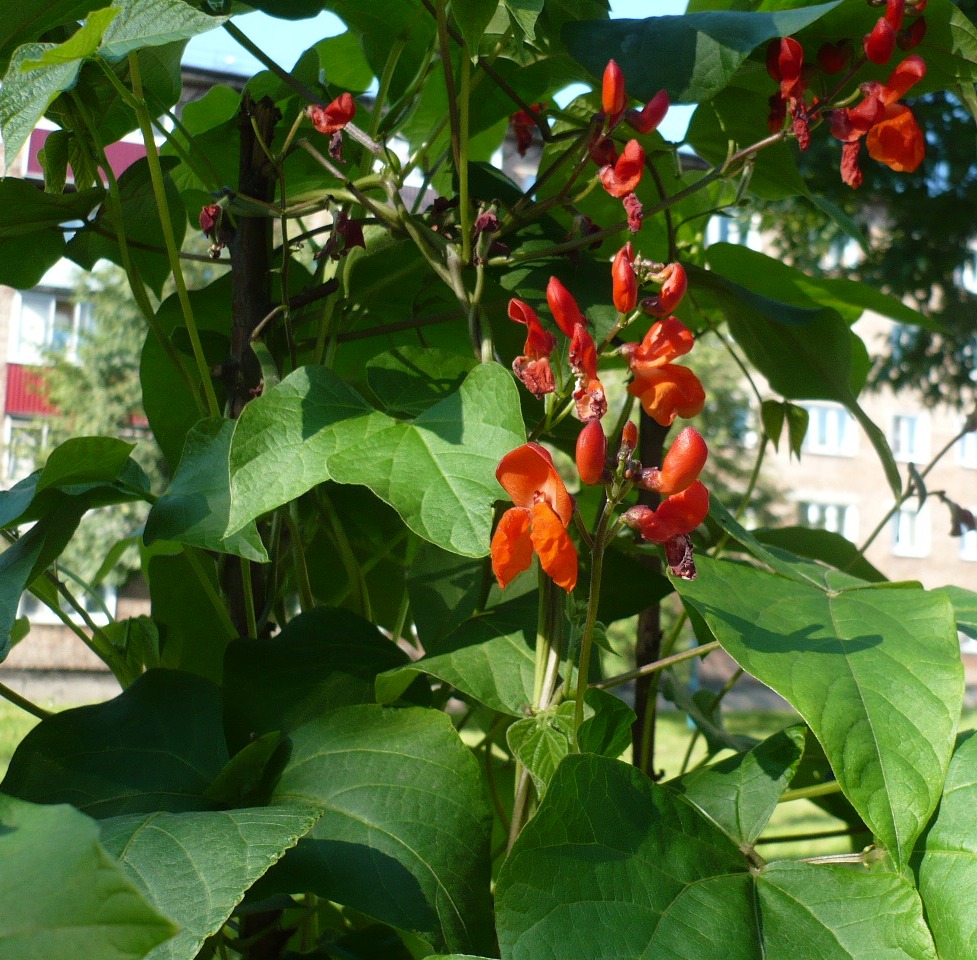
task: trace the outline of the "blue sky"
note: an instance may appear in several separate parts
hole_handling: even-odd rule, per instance
[[[312,19],[299,21],[278,20],[261,13],[253,13],[235,20],[239,28],[258,43],[273,59],[289,69],[309,45],[310,37],[320,38],[344,32],[345,26],[334,14],[324,13]],[[261,65],[222,30],[218,29],[195,38],[188,44],[184,61],[195,66],[250,74],[261,69]],[[611,0],[611,15],[620,19],[679,14],[685,10],[687,0]],[[672,107],[661,128],[662,134],[668,139],[679,140],[683,137],[692,107]],[[579,92],[571,90],[564,101]]]

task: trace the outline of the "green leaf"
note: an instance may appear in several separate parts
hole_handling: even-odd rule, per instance
[[[377,676],[376,691],[378,701],[388,703],[398,698],[418,673],[426,673],[452,685],[462,693],[497,711],[522,718],[532,701],[535,668],[534,653],[537,624],[537,599],[534,594],[506,603],[466,622],[436,647],[439,652]]]
[[[197,674],[216,683],[220,682],[225,647],[238,633],[221,598],[217,575],[217,565],[213,558],[186,546],[180,554],[153,556],[149,562],[148,571],[153,617],[159,627],[161,650],[161,662],[164,667],[183,670]]]
[[[504,4],[512,23],[518,26],[530,41],[535,37],[535,29],[537,21],[544,7],[544,0],[504,0]]]
[[[763,400],[760,413],[764,435],[769,438],[774,445],[774,449],[779,451],[779,443],[786,415],[787,403],[770,400]]]
[[[784,302],[803,306],[830,308],[837,311],[849,324],[854,322],[867,310],[894,321],[937,332],[941,329],[941,325],[908,306],[897,298],[863,282],[847,277],[812,277],[780,260],[738,244],[718,243],[709,246],[706,257],[711,268],[725,277],[753,291]]]
[[[563,38],[572,56],[596,77],[600,77],[609,59],[615,59],[627,78],[629,93],[647,102],[661,88],[667,89],[672,103],[695,103],[707,101],[720,92],[752,51],[773,38],[793,35],[837,7],[840,1],[798,9],[752,13],[729,11],[697,13],[683,16],[650,17],[642,20],[581,21],[565,24]]]
[[[100,823],[101,841],[110,854],[118,858],[122,868],[150,904],[179,924],[180,933],[148,954],[148,960],[180,960],[196,956],[204,940],[221,928],[251,885],[313,826],[320,811],[306,806],[279,806],[218,812],[152,813],[108,819]]]
[[[185,543],[207,550],[237,555],[249,560],[263,563],[268,561],[268,555],[253,520],[231,536],[224,537],[230,510],[228,460],[234,421],[217,417],[198,422],[188,433],[178,468],[166,491],[153,506],[146,521],[144,537],[147,544],[161,539]]]
[[[949,598],[953,606],[955,619],[959,630],[968,636],[977,639],[977,592],[953,585],[944,587],[938,590]]]
[[[63,960],[67,957],[96,957],[100,960],[138,960],[177,932],[173,923],[149,904],[134,883],[100,844],[97,824],[70,806],[39,806],[0,795],[0,859],[5,867],[0,874],[0,955],[7,960],[29,957],[33,960]]]
[[[538,797],[544,796],[547,786],[561,761],[570,754],[572,746],[575,704],[571,701],[566,701],[558,706],[512,723],[506,731],[507,744],[515,759],[525,767],[532,779]]]
[[[399,928],[418,933],[434,945],[452,950],[489,951],[492,940],[489,894],[488,815],[478,765],[443,713],[415,708],[393,709],[367,705],[343,708],[302,726],[291,734],[292,751],[273,798],[278,802],[302,801],[326,810],[310,835],[283,862],[283,867],[293,861],[290,883],[305,882],[296,889],[307,889]]]
[[[585,717],[578,732],[578,743],[582,751],[601,755],[614,759],[619,758],[632,744],[632,727],[636,719],[635,713],[625,701],[611,693],[597,688],[589,688],[585,695]]]
[[[470,373],[460,388],[410,422],[398,421],[374,409],[327,367],[301,368],[244,408],[231,444],[231,531],[327,480],[363,484],[396,509],[414,533],[442,547],[465,556],[484,556],[488,551],[493,504],[500,494],[493,474],[500,458],[525,440],[517,395],[512,377],[497,364],[481,364]]]
[[[129,455],[136,445],[115,438],[105,437],[80,437],[69,439],[52,451],[41,472],[36,488],[38,492],[47,488],[63,486],[79,483],[110,483],[118,479],[129,460]]]
[[[230,748],[239,750],[254,737],[273,730],[287,733],[331,710],[351,705],[374,702],[374,683],[377,674],[408,661],[405,654],[368,622],[346,610],[319,608],[306,612],[291,620],[271,644],[266,640],[241,639],[229,644],[224,659],[224,718]]]
[[[28,71],[23,69],[26,62],[39,60],[57,47],[53,44],[32,43],[19,47],[14,53],[0,87],[0,132],[4,145],[3,174],[7,170],[52,102],[61,92],[72,88],[76,82],[80,66],[80,61],[44,67]]]
[[[458,389],[476,364],[473,357],[454,354],[430,348],[406,346],[389,351],[370,360],[366,368],[367,383],[385,411],[392,416],[417,416]]]
[[[228,759],[221,727],[221,701],[219,688],[193,675],[154,669],[140,676],[125,692],[105,703],[62,711],[40,722],[17,747],[2,785],[3,792],[37,803],[69,803],[98,819],[157,810],[178,811],[209,809],[213,806],[202,795]]]
[[[770,960],[784,960],[802,955],[830,960],[938,960],[932,938],[925,922],[918,894],[909,881],[898,875],[880,872],[869,874],[838,866],[783,862],[767,865],[757,878],[757,901],[766,949],[762,956]]]
[[[47,51],[38,60],[22,60],[21,70],[31,71],[41,67],[69,64],[90,57],[96,52],[106,28],[120,11],[116,8],[108,7],[90,12],[84,23],[69,39]]]
[[[795,725],[778,732],[747,752],[730,757],[669,782],[668,786],[677,790],[737,843],[752,845],[765,828],[781,796],[794,775],[802,756],[806,727]]]
[[[113,7],[118,8],[119,13],[106,30],[98,53],[109,62],[119,61],[132,51],[189,39],[219,26],[229,18],[224,16],[212,16],[202,12],[182,0],[115,0]]]
[[[830,308],[814,309],[775,300],[747,289],[712,272],[690,266],[688,272],[699,296],[726,317],[730,332],[753,364],[767,379],[771,387],[787,399],[826,399],[844,404],[866,432],[884,468],[889,485],[898,498],[902,488],[901,476],[885,436],[858,404],[856,394],[864,384],[869,364],[865,346],[836,312]]]
[[[317,53],[319,66],[327,83],[339,88],[357,93],[365,92],[370,86],[375,76],[366,59],[360,41],[353,32],[347,31],[337,36],[318,41],[312,49]]]
[[[839,534],[825,530],[797,527],[760,528],[752,531],[758,542],[785,551],[789,551],[797,555],[819,561],[867,582],[884,582],[887,578],[863,557],[856,546]]]
[[[0,26],[0,70],[5,69],[11,55],[19,45],[38,39],[49,30],[63,24],[71,24],[84,18],[91,11],[103,5],[106,0],[51,0],[42,4],[17,4],[7,5]]]
[[[963,673],[950,603],[938,593],[887,585],[828,591],[734,563],[701,558],[698,580],[677,582],[683,601],[701,616],[730,655],[748,671],[786,698],[806,721],[823,746],[845,795],[901,866],[939,800],[962,703]]]
[[[104,190],[97,188],[66,194],[50,194],[37,189],[36,185],[24,180],[9,177],[0,181],[0,241],[14,240],[21,243],[29,236],[32,245],[37,235],[70,221],[84,219],[100,204],[104,196]]]
[[[745,861],[732,841],[684,800],[627,764],[591,755],[570,755],[560,764],[537,811],[521,833],[500,871],[496,892],[498,937],[503,960],[541,960],[554,957],[554,943],[563,956],[597,958],[652,957],[685,958],[728,957],[732,960],[752,960],[759,956],[755,921],[749,908],[749,880]]]
[[[454,0],[451,6],[451,13],[460,28],[461,33],[470,54],[473,58],[477,58],[479,42],[494,14],[501,0]]]
[[[970,731],[960,737],[950,765],[941,802],[935,818],[917,844],[913,864],[928,920],[941,957],[964,957],[972,955],[977,944],[977,917],[972,908],[972,892],[977,884],[977,839],[973,826],[975,804],[977,800],[977,736]]]
[[[0,554],[0,661],[6,658],[11,648],[11,636],[21,595],[60,554],[74,533],[88,507],[87,500],[82,497],[59,496],[47,513]]]

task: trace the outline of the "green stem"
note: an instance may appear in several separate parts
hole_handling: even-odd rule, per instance
[[[41,720],[46,719],[54,714],[34,703],[12,689],[5,684],[0,683],[0,696],[4,699]]]
[[[208,412],[211,417],[219,417],[221,413],[190,301],[172,225],[161,167],[152,130],[152,119],[144,98],[140,69],[136,53],[129,54],[130,79],[137,102],[136,115],[143,138],[149,172],[169,263],[205,398]]]
[[[785,791],[783,795],[779,798],[778,803],[784,803],[802,799],[809,799],[832,795],[841,792],[841,786],[838,780],[834,780],[824,783]]]
[[[604,690],[659,671],[684,661],[706,656],[721,646],[717,640],[713,642],[692,648],[663,658],[641,667],[596,683],[594,686]]]
[[[459,189],[460,224],[462,248],[461,259],[464,265],[468,265],[472,258],[471,247],[473,216],[469,193],[468,159],[469,155],[469,126],[471,79],[471,61],[466,48],[463,47],[461,53],[461,70],[459,96],[459,148],[457,162]]]
[[[575,698],[574,725],[574,744],[579,729],[584,720],[584,700],[588,685],[590,663],[599,599],[603,557],[608,540],[607,534],[610,521],[613,516],[617,501],[608,498],[605,502],[593,539],[593,544],[587,613],[582,638],[578,665],[577,686]]]
[[[364,574],[356,558],[336,510],[327,494],[320,485],[314,491],[316,502],[328,525],[335,546],[338,552],[349,581],[351,590],[358,601],[359,613],[366,619],[372,621],[372,607]]]
[[[815,840],[828,839],[851,836],[866,835],[871,835],[871,831],[865,827],[844,828],[822,831],[814,831],[792,834],[781,834],[762,836],[755,841],[756,844],[766,844],[800,842],[809,842]]]
[[[251,565],[249,561],[242,557],[239,558],[244,604],[245,622],[249,637],[256,638],[258,634],[257,629],[253,587],[251,572]]]
[[[188,546],[183,547],[184,554],[204,594],[229,638],[237,637],[238,633],[228,611],[212,581],[203,566],[195,548]]]
[[[293,500],[284,516],[285,522],[288,527],[292,546],[296,579],[302,611],[312,610],[316,605],[309,577],[308,570],[297,517],[297,504]]]

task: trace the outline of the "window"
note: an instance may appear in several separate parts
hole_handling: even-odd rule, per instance
[[[27,419],[7,416],[4,421],[3,450],[3,480],[8,487],[28,476],[35,468],[36,460],[47,439],[48,425],[36,419]]]
[[[858,535],[858,521],[857,508],[853,505],[847,504],[800,501],[798,505],[798,521],[801,525],[816,529],[821,529],[840,534],[854,543]]]
[[[929,459],[930,453],[928,418],[923,414],[898,414],[893,417],[890,443],[895,459],[904,462],[922,463]]]
[[[34,291],[19,293],[19,310],[15,310],[11,327],[10,362],[34,365],[44,363],[46,351],[66,351],[70,356],[77,350],[78,336],[89,325],[91,317],[91,304],[76,304],[70,291]]]
[[[972,561],[977,561],[977,530],[965,530],[960,538],[960,555],[963,560]]]
[[[893,516],[891,523],[892,535],[892,553],[897,556],[914,557],[926,557],[930,552],[930,520],[928,504],[919,509],[906,505]]]
[[[972,431],[963,435],[957,443],[957,459],[960,465],[969,468],[977,468],[977,431]]]
[[[844,456],[854,456],[857,451],[858,441],[858,433],[855,421],[845,408],[837,404],[824,403],[822,404],[802,404],[809,414],[809,422],[802,448],[804,452],[827,455]]]

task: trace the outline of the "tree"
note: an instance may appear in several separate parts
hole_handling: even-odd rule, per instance
[[[964,694],[957,629],[973,629],[974,591],[883,582],[840,537],[760,539],[744,526],[767,445],[803,424],[794,400],[836,401],[859,418],[884,467],[895,510],[917,492],[858,403],[869,363],[850,322],[864,306],[922,327],[927,319],[860,276],[836,284],[741,247],[704,245],[707,217],[746,198],[809,194],[792,141],[819,140],[828,108],[846,141],[844,176],[854,182],[858,144],[911,184],[924,142],[911,93],[925,57],[932,94],[977,81],[977,31],[948,0],[929,0],[927,39],[889,75],[897,32],[923,15],[920,3],[790,5],[774,12],[713,0],[707,15],[608,22],[604,3],[330,2],[349,32],[311,45],[288,71],[243,38],[268,67],[240,93],[218,87],[154,134],[153,122],[176,101],[179,54],[186,38],[219,27],[242,39],[231,12],[174,0],[123,0],[102,11],[63,3],[11,16],[0,51],[9,60],[0,94],[0,133],[13,153],[41,114],[62,126],[45,159],[45,189],[10,178],[0,183],[0,279],[27,284],[63,254],[89,268],[102,258],[120,265],[144,325],[139,400],[171,472],[157,491],[118,437],[71,437],[52,451],[41,471],[0,496],[8,548],[0,557],[0,636],[7,642],[22,589],[56,606],[57,560],[90,510],[148,504],[141,557],[152,600],[152,618],[75,627],[124,688],[113,701],[53,715],[0,687],[42,721],[18,748],[0,788],[0,852],[17,880],[0,900],[0,935],[14,953],[63,957],[67,927],[75,953],[99,957],[478,956],[520,960],[554,956],[786,957],[802,942],[823,957],[970,955],[975,750],[956,735]],[[796,723],[758,744],[728,734],[718,699],[687,689],[680,664],[720,648],[793,705]],[[749,480],[727,508],[701,478],[737,425],[707,394],[729,376],[705,355],[710,342],[778,399],[765,404]],[[766,860],[761,845],[775,806],[801,798],[829,805],[844,821],[854,849],[841,860]],[[681,707],[708,742],[710,765],[661,783],[655,740],[659,688]],[[487,163],[510,125],[536,128],[544,145],[537,179],[524,189]],[[599,676],[600,627],[637,615],[634,667],[614,677]],[[685,165],[655,130],[671,99],[700,103],[689,136],[703,162]],[[802,55],[842,36],[862,50],[846,75],[829,82]],[[193,290],[184,240],[199,231],[230,269]],[[148,155],[115,180],[105,146],[138,128]],[[319,11],[319,1],[263,0],[257,6],[281,17]],[[595,88],[557,111],[553,94],[577,79]],[[608,691],[633,679],[635,711]],[[683,613],[664,625],[664,598],[680,600]],[[66,160],[78,174],[74,192],[63,190]],[[677,648],[686,620],[698,644]]]

